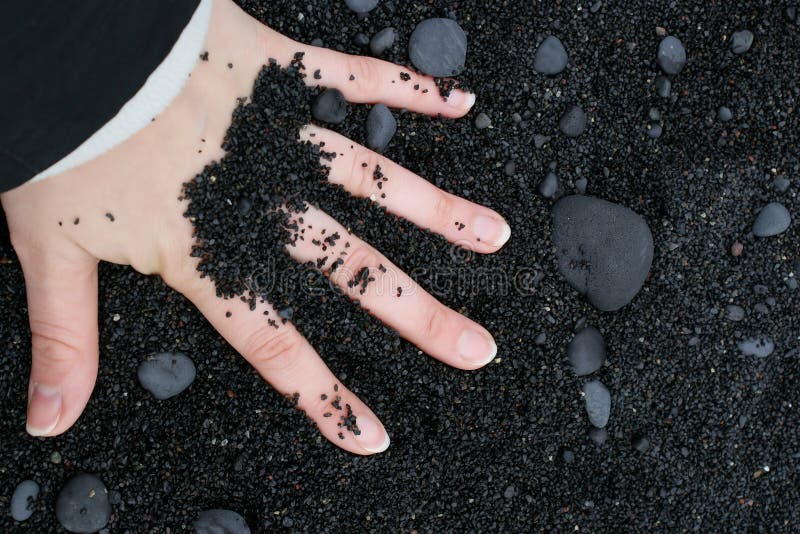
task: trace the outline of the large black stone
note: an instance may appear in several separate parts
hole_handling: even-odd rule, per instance
[[[109,502],[107,489],[101,480],[91,474],[78,474],[69,480],[59,493],[56,503],[56,518],[67,531],[77,533],[94,533],[105,527],[111,515],[111,506]]]
[[[563,71],[568,62],[568,55],[561,41],[556,36],[549,36],[542,41],[537,49],[534,58],[533,66],[535,70],[541,74],[552,76],[558,74]]]
[[[629,303],[641,288],[648,274],[653,259],[653,240],[650,230],[642,217],[625,207],[597,198],[586,196],[568,196],[555,203],[553,211],[554,222],[553,237],[559,264],[559,271],[573,288],[584,294],[595,307],[603,311],[614,311]]]
[[[445,18],[431,18],[423,21],[416,26],[409,39],[409,56],[413,64],[419,71],[432,76],[439,77],[456,76],[463,71],[466,59],[467,41],[466,35],[459,25],[453,20]]]
[[[148,357],[138,367],[137,376],[141,385],[159,400],[164,400],[179,394],[188,387],[194,381],[196,374],[195,365],[189,357],[181,353],[160,353]]]

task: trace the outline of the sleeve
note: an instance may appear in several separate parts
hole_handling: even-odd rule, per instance
[[[140,0],[135,2],[118,0],[6,0],[0,8],[0,68],[4,74],[0,87],[0,193],[24,183],[67,155],[115,116],[127,101],[132,98],[168,54],[198,7],[199,0]]]

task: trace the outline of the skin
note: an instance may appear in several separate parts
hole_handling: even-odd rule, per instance
[[[307,78],[307,83],[339,88],[351,103],[375,103],[455,119],[469,112],[475,97],[456,90],[445,103],[431,79],[411,73],[411,82],[391,84],[407,69],[372,58],[350,56],[297,43],[261,25],[228,0],[215,0],[204,50],[209,50],[209,61],[198,61],[180,93],[154,121],[124,142],[91,161],[40,182],[26,184],[0,196],[7,216],[11,239],[24,273],[32,338],[32,366],[28,394],[27,431],[34,436],[56,436],[70,428],[82,412],[94,386],[98,364],[97,276],[99,260],[129,265],[144,275],[159,275],[170,286],[190,299],[224,338],[280,393],[300,395],[298,405],[316,424],[323,435],[339,447],[360,455],[381,452],[389,446],[389,436],[377,416],[333,375],[316,352],[289,322],[277,329],[268,326],[263,311],[276,312],[262,303],[252,313],[244,302],[216,298],[213,282],[200,278],[190,251],[193,243],[191,223],[182,216],[186,206],[178,201],[183,183],[210,162],[225,156],[220,147],[238,97],[249,96],[254,78],[269,57],[286,66],[296,52],[303,52],[308,73],[320,68],[322,79]],[[328,251],[332,258],[350,241],[346,263],[328,277],[351,297],[430,356],[459,369],[478,369],[493,359],[498,351],[488,330],[441,304],[374,248],[352,235],[319,207],[312,207],[303,216],[307,225],[348,236]],[[428,181],[333,132],[309,124],[300,133],[300,138],[326,143],[326,149],[345,154],[331,163],[330,179],[358,197],[375,195],[371,172],[378,163],[391,180],[385,184],[386,199],[375,198],[390,211],[479,253],[494,253],[510,238],[510,229],[498,213],[437,189]],[[345,431],[340,439],[339,414],[329,404],[338,396],[353,409],[361,434]],[[304,240],[286,251],[301,263],[321,257],[319,248],[312,246],[310,237],[324,237],[309,231]],[[365,265],[374,274],[379,263],[386,267],[363,294],[346,284]],[[467,224],[461,232],[455,228],[455,220]],[[403,286],[403,298],[396,298],[396,286]],[[368,162],[369,177],[360,170]],[[104,215],[113,213],[113,223]]]

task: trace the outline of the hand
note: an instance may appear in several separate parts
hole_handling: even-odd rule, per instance
[[[475,99],[457,90],[444,102],[432,79],[412,74],[412,83],[390,84],[405,69],[375,59],[350,56],[293,42],[255,21],[228,0],[215,0],[205,46],[212,59],[198,63],[180,94],[155,121],[114,149],[78,167],[37,183],[30,183],[2,195],[12,240],[24,272],[32,337],[32,361],[26,429],[35,436],[52,436],[66,431],[82,413],[93,388],[98,366],[97,267],[99,260],[130,265],[143,274],[157,274],[192,301],[223,336],[274,388],[285,394],[299,393],[299,405],[332,443],[357,454],[369,454],[385,450],[390,440],[378,418],[335,378],[311,346],[290,323],[276,329],[267,325],[263,303],[252,313],[244,302],[217,298],[213,282],[198,275],[196,258],[191,258],[192,226],[182,215],[187,206],[177,200],[184,184],[208,163],[225,155],[220,147],[238,98],[249,94],[256,75],[269,57],[287,66],[296,52],[303,52],[308,73],[320,68],[323,79],[306,81],[340,89],[351,103],[375,103],[454,118],[467,114]],[[340,274],[331,273],[329,278],[347,294],[426,353],[454,367],[471,370],[487,364],[497,352],[494,341],[486,329],[439,303],[367,243],[349,235],[350,249]],[[336,148],[355,144],[334,132],[308,125],[301,134],[347,155],[331,162],[330,179],[358,197],[371,195],[359,164],[379,165],[392,178],[388,198],[375,200],[394,213],[484,254],[496,251],[510,237],[510,229],[498,213],[442,191],[411,172],[362,147],[344,151]],[[364,294],[348,286],[345,274],[382,263],[397,284],[414,289],[399,300],[390,289],[372,283]],[[348,432],[340,439],[337,418],[324,416],[336,394],[353,409],[360,433]],[[316,228],[347,235],[346,229],[314,206],[303,217]],[[301,263],[316,258],[320,252],[308,240],[286,250]],[[412,89],[414,83],[430,90],[427,94]],[[464,221],[467,227],[459,232],[453,222]]]

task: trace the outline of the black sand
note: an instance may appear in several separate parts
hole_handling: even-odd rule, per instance
[[[386,2],[361,20],[340,2],[244,2],[246,8],[276,29],[305,42],[320,37],[327,46],[362,54],[352,36],[394,26],[399,36],[387,59],[407,64],[406,42],[416,22],[453,11],[470,40],[463,80],[478,92],[478,103],[468,117],[455,122],[398,114],[398,133],[384,153],[446,189],[499,210],[512,224],[513,238],[499,254],[485,257],[454,250],[443,241],[331,188],[322,207],[382,251],[447,304],[487,326],[499,343],[498,359],[481,372],[458,372],[428,358],[333,292],[324,300],[295,296],[293,320],[339,376],[380,415],[393,440],[388,452],[371,458],[353,457],[323,440],[303,416],[263,383],[187,302],[156,279],[142,277],[126,267],[102,266],[100,301],[101,368],[93,398],[76,426],[60,438],[40,440],[25,435],[24,422],[30,345],[21,272],[7,241],[0,245],[1,348],[0,369],[0,530],[57,531],[54,504],[60,487],[78,470],[97,474],[108,487],[113,510],[110,532],[186,530],[201,509],[228,508],[243,514],[252,529],[423,531],[637,530],[792,531],[800,520],[800,414],[800,293],[786,282],[800,271],[800,231],[796,222],[780,236],[760,240],[748,235],[758,208],[780,200],[796,218],[800,217],[800,121],[797,113],[800,27],[784,18],[784,3],[756,2],[608,2],[592,14],[588,2]],[[651,274],[634,302],[615,313],[599,314],[558,276],[550,239],[550,204],[535,193],[553,160],[563,189],[571,194],[578,179],[588,178],[587,193],[628,206],[648,220],[657,248]],[[604,334],[608,361],[596,375],[613,395],[608,440],[601,448],[591,442],[580,388],[586,380],[574,377],[564,354],[576,323],[584,317]],[[197,379],[187,391],[169,401],[156,401],[136,382],[136,368],[146,354],[163,351],[188,353],[197,365]],[[689,63],[672,82],[675,103],[655,95],[657,25],[683,40]],[[532,55],[538,42],[551,33],[562,39],[571,65],[552,80],[533,72]],[[33,517],[15,525],[6,511],[16,483],[31,478],[42,486]],[[575,140],[558,133],[558,119],[571,104],[579,104],[590,117],[586,132]],[[741,356],[736,342],[759,334],[772,337],[777,350],[764,360]],[[363,144],[368,107],[353,105],[340,130]],[[751,50],[735,57],[724,37],[746,27],[756,35]],[[659,140],[647,138],[648,109],[659,108],[665,131]],[[746,310],[742,322],[727,321],[724,308],[733,302]],[[496,288],[464,281],[480,273],[493,272]],[[792,180],[788,192],[775,191],[771,181],[782,174]],[[477,131],[473,118],[484,111],[494,127]],[[720,124],[715,115],[722,104],[733,111],[733,120]],[[541,150],[533,149],[534,134],[553,136]],[[735,241],[745,245],[739,258],[729,252]],[[512,159],[517,165],[513,177],[503,171]],[[539,347],[533,339],[543,331],[548,339]]]

